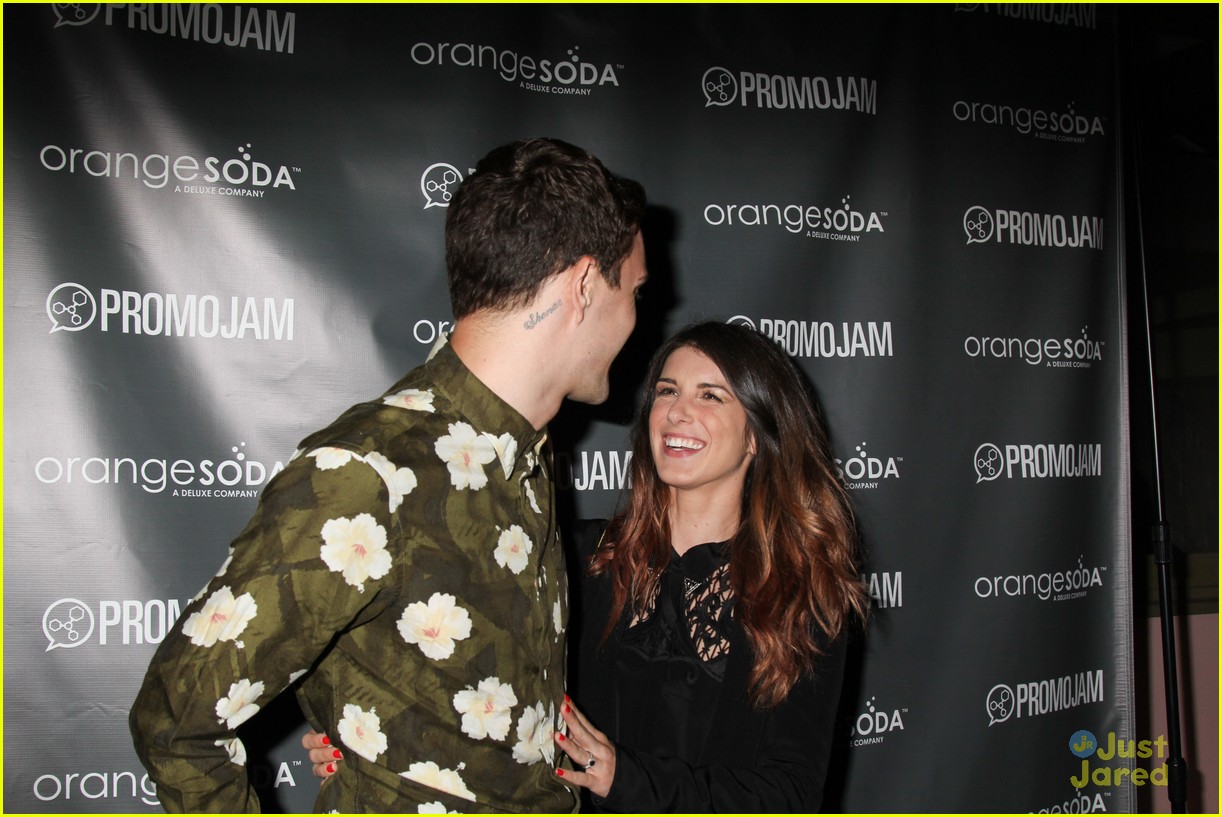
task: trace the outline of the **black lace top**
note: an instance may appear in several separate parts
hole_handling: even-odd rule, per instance
[[[652,746],[657,753],[692,759],[698,755],[707,734],[709,719],[689,717],[692,712],[711,712],[716,705],[730,651],[733,604],[724,542],[693,547],[682,556],[675,555],[661,577],[658,594],[649,607],[635,615],[622,635],[616,659],[617,673],[623,684],[622,706],[631,716],[621,720],[621,739],[630,746]]]
[[[822,654],[816,661],[813,673],[798,680],[785,700],[775,708],[761,709],[752,704],[748,689],[754,654],[738,618],[729,585],[725,546],[706,543],[671,559],[652,603],[605,631],[613,599],[610,576],[579,574],[573,585],[575,603],[570,645],[573,662],[570,688],[587,717],[616,744],[615,778],[607,798],[589,797],[582,811],[645,812],[814,812],[821,804],[845,660],[846,638],[830,642],[815,632]],[[587,566],[600,538],[602,524],[580,521],[571,533],[578,564]]]

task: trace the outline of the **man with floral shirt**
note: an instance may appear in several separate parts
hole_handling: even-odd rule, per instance
[[[335,738],[347,762],[321,789],[317,808],[343,812],[572,811],[577,801],[552,772],[556,708],[564,693],[565,567],[555,523],[551,462],[545,427],[566,398],[594,404],[607,399],[609,366],[635,325],[635,297],[647,276],[639,227],[645,200],[640,184],[612,176],[595,157],[562,141],[537,139],[507,145],[488,154],[452,199],[446,218],[446,257],[455,327],[450,341],[378,399],[354,406],[327,428],[308,437],[285,469],[265,488],[255,515],[234,544],[229,558],[155,654],[130,717],[136,747],[168,811],[239,812],[259,810],[236,729],[287,687],[299,682],[298,698],[313,727]]]

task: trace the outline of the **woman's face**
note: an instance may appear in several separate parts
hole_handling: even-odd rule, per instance
[[[650,443],[656,469],[663,483],[678,491],[725,491],[728,498],[736,502],[741,495],[746,473],[755,452],[754,440],[748,428],[746,411],[730,388],[718,366],[702,352],[692,347],[680,347],[670,354],[654,387],[654,400],[649,419]]]

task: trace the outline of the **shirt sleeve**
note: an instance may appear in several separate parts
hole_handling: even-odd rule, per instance
[[[846,657],[845,637],[840,637],[816,663],[816,673],[799,681],[779,707],[754,714],[766,719],[754,765],[692,765],[673,757],[663,757],[617,745],[615,778],[607,798],[591,798],[598,809],[623,812],[815,812],[821,805]],[[707,741],[723,743],[744,740],[745,736],[728,733],[712,723]]]
[[[129,717],[137,753],[156,785],[161,804],[169,812],[256,812],[260,803],[246,776],[245,750],[235,730],[305,672],[323,654],[337,632],[394,602],[389,579],[397,567],[387,546],[396,535],[390,503],[395,498],[376,462],[346,449],[324,448],[296,458],[267,486],[251,521],[234,542],[230,559],[189,606],[155,653]]]

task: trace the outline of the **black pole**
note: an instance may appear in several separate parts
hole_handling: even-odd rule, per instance
[[[1174,626],[1173,587],[1173,549],[1170,524],[1165,519],[1162,495],[1158,419],[1152,340],[1152,323],[1150,314],[1140,188],[1141,166],[1139,125],[1130,123],[1120,131],[1127,139],[1130,158],[1138,260],[1140,271],[1150,398],[1150,420],[1152,433],[1156,523],[1152,527],[1151,547],[1157,570],[1168,734],[1168,795],[1173,813],[1185,813],[1187,797],[1187,764],[1182,755],[1177,663]],[[1121,78],[1120,86],[1129,101],[1138,97],[1131,85],[1140,74],[1134,65],[1129,64],[1130,84],[1125,84]],[[1136,62],[1137,51],[1133,46],[1133,25],[1122,25],[1124,39],[1131,61]],[[1127,9],[1118,9],[1119,20],[1127,20]]]

